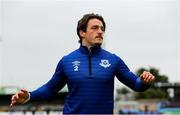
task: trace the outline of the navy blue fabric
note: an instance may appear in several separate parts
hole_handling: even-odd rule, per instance
[[[140,79],[136,75],[132,73],[123,61],[116,55],[106,51],[100,47],[92,47],[90,54],[88,50],[85,46],[80,46],[80,48],[74,51],[68,55],[63,57],[58,64],[55,72],[52,78],[46,84],[34,91],[30,92],[31,100],[43,100],[49,98],[53,96],[67,84],[69,92],[67,97],[65,101],[63,113],[66,114],[70,113],[71,114],[89,114],[87,113],[96,114],[113,114],[114,82],[114,75],[124,84],[133,90],[141,92],[146,90],[149,86],[142,83]]]

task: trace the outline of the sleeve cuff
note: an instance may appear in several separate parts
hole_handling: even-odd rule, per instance
[[[135,89],[138,91],[142,92],[149,88],[151,85],[144,84],[141,80],[139,76],[136,80]]]
[[[23,104],[27,103],[30,99],[31,97],[30,93],[28,91],[28,97],[24,102]]]

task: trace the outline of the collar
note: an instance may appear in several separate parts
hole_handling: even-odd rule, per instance
[[[95,54],[101,51],[101,46],[95,46],[91,47],[91,53],[86,46],[80,45],[79,49],[82,53],[89,54]]]

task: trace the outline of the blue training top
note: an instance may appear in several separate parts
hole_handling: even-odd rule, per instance
[[[87,47],[81,45],[80,48],[74,51],[68,55],[63,57],[58,64],[54,74],[52,78],[45,84],[36,90],[30,93],[31,101],[39,100],[43,100],[49,98],[53,96],[67,84],[69,92],[67,97],[65,101],[63,112],[65,114],[89,114],[87,113],[96,114],[113,114],[114,84],[114,75],[124,84],[134,90],[140,92],[144,91],[151,86],[150,85],[146,85],[142,83],[139,77],[132,73],[122,60],[116,55],[106,51],[99,46],[92,47],[90,53]]]

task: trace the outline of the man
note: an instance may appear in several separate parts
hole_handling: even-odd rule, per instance
[[[87,113],[96,114],[113,114],[113,100],[114,94],[113,96],[114,86],[114,77],[115,75],[118,79],[120,81],[132,89],[136,91],[142,92],[149,88],[151,83],[154,81],[155,77],[151,73],[144,71],[139,77],[132,73],[122,60],[121,58],[101,48],[101,45],[103,41],[103,37],[105,30],[106,26],[103,17],[97,14],[87,14],[83,16],[83,18],[78,21],[77,29],[77,33],[80,39],[80,47],[76,50],[69,54],[63,57],[59,62],[53,76],[47,83],[36,90],[32,92],[28,92],[27,90],[22,90],[12,96],[11,103],[11,107],[17,104],[21,104],[25,103],[29,101],[44,100],[53,96],[67,84],[69,91],[67,98],[65,101],[63,112],[65,114],[89,114]]]

